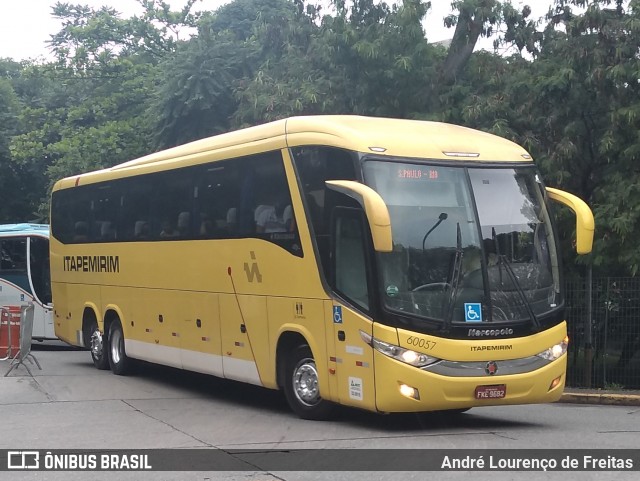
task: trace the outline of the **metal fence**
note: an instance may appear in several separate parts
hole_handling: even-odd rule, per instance
[[[567,385],[573,387],[616,389],[640,389],[640,278],[607,278],[592,278],[590,293],[588,282],[585,278],[567,282],[567,318],[570,341],[568,359]]]

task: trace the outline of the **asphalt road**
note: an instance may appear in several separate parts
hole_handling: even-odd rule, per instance
[[[147,364],[140,364],[133,375],[124,377],[94,369],[88,352],[73,349],[59,343],[35,346],[33,351],[43,370],[29,364],[33,377],[21,366],[0,380],[0,449],[25,450],[72,449],[143,449],[156,448],[221,450],[225,453],[235,450],[286,449],[446,449],[457,455],[471,449],[497,450],[506,449],[640,449],[640,406],[581,405],[566,403],[543,405],[477,408],[459,416],[449,417],[436,414],[382,415],[341,408],[332,421],[316,422],[300,420],[290,412],[280,393],[244,384]],[[0,472],[0,480],[42,479],[65,480],[117,479],[208,480],[273,480],[360,479],[364,480],[481,479],[501,480],[514,479],[617,479],[640,480],[640,471],[626,472],[614,469],[604,472],[517,472],[513,471],[479,472],[402,472],[306,471],[267,471],[250,467],[241,471],[194,471],[188,464],[183,471],[141,472]],[[8,367],[7,361],[0,363],[0,374],[4,375]]]

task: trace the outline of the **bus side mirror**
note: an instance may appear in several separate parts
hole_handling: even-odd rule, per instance
[[[576,250],[578,254],[587,254],[591,252],[592,248],[594,232],[594,219],[592,211],[584,201],[576,196],[567,192],[558,189],[546,187],[550,199],[568,206],[576,214]]]
[[[393,248],[390,218],[387,206],[379,194],[368,186],[354,181],[338,180],[334,181],[325,181],[327,188],[351,197],[361,205],[366,215],[371,231],[374,248],[377,252],[391,252]]]

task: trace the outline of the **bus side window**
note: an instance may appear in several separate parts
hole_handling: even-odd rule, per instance
[[[191,216],[190,212],[184,211],[179,213],[177,221],[178,236],[182,238],[191,238]]]
[[[238,208],[240,201],[241,180],[240,167],[242,160],[236,160],[215,162],[204,166],[197,174],[199,181],[197,191],[197,208],[199,223],[199,230],[196,237],[203,238],[232,238],[237,235],[238,215]]]
[[[365,310],[369,310],[369,295],[367,279],[364,221],[360,211],[353,209],[337,208],[334,220],[335,237],[334,260],[335,289]]]
[[[10,254],[7,250],[6,251],[4,247],[1,242],[0,244],[1,248],[0,253],[1,251],[0,264],[0,270],[5,270],[14,269],[15,265],[12,258]]]
[[[137,178],[120,181],[120,190],[121,196],[118,200],[117,207],[118,211],[117,218],[118,220],[116,230],[118,234],[118,241],[125,241],[148,240],[151,238],[151,213],[152,197],[151,182],[152,176],[142,176]]]
[[[153,235],[157,234],[154,239],[168,238],[185,239],[194,238],[192,228],[192,218],[191,213],[193,212],[196,192],[194,181],[195,181],[196,171],[192,169],[182,169],[182,170],[162,172],[153,175],[152,193],[151,219]]]
[[[0,241],[0,249],[2,259],[0,265],[0,277],[18,286],[27,292],[31,292],[27,271],[26,247],[27,237],[17,237],[4,239]]]
[[[355,159],[351,152],[331,147],[317,146],[292,147],[291,151],[294,164],[300,183],[307,211],[307,218],[310,224],[311,234],[314,236],[326,280],[330,278],[330,244],[329,235],[331,207],[325,208],[329,204],[325,196],[325,180],[357,180]]]
[[[148,221],[144,220],[139,220],[135,222],[134,229],[134,238],[137,240],[149,240],[150,236],[150,226]]]
[[[281,152],[275,151],[251,157],[245,167],[246,174],[241,197],[241,208],[238,212],[239,216],[238,223],[242,230],[244,220],[244,227],[251,227],[251,232],[244,235],[262,239],[277,245],[292,254],[299,257],[303,256],[297,225],[295,221],[288,181]],[[250,207],[251,215],[250,221],[245,218],[248,214],[247,207]],[[241,229],[240,234],[244,233]]]
[[[115,240],[116,236],[115,230],[113,226],[111,221],[102,221],[100,229],[100,236],[102,241],[110,241]]]
[[[70,243],[86,243],[90,241],[91,234],[90,229],[92,218],[92,186],[86,186],[76,198],[76,202],[69,202],[66,206],[66,215],[68,215],[71,223],[70,228],[69,235],[67,239]]]
[[[77,221],[74,226],[74,234],[73,241],[79,243],[89,242],[89,228],[87,222],[83,221]]]

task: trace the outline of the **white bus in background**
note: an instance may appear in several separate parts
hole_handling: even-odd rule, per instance
[[[49,225],[21,223],[0,225],[0,306],[4,307],[25,305],[32,302],[34,306],[33,339],[38,340],[57,339],[54,332],[51,298],[50,269],[49,258]]]

